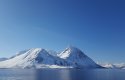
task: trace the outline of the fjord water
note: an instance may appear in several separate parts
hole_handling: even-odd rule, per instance
[[[0,80],[125,80],[125,70],[115,69],[81,69],[83,70],[79,69],[0,69]]]

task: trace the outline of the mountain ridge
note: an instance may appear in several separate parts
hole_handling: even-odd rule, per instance
[[[71,46],[67,48],[66,49],[56,56],[56,55],[55,51],[53,56],[52,53],[53,55],[53,51],[49,51],[45,49],[41,48],[34,48],[18,52],[17,54],[6,60],[2,61],[0,61],[0,68],[101,68],[101,66],[97,64],[90,58],[86,55],[79,49],[75,47],[71,47]]]

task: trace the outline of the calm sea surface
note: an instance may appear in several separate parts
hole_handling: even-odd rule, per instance
[[[76,69],[40,69],[34,70],[36,69],[0,69],[0,80],[125,80],[125,70],[115,69],[89,69],[91,70],[84,69],[86,70],[82,69],[84,70]]]

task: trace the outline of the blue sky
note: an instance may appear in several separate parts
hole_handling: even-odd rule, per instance
[[[0,56],[3,57],[8,57],[12,55],[21,50],[32,48],[37,48],[37,47],[55,50],[57,51],[61,51],[67,47],[68,45],[72,45],[77,47],[81,49],[83,51],[90,57],[96,61],[100,62],[104,62],[117,63],[125,62],[125,8],[125,1],[123,0],[0,0]]]

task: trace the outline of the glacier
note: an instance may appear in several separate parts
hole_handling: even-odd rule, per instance
[[[60,53],[55,52],[55,51],[43,49],[44,48],[34,48],[22,51],[19,52],[15,55],[5,60],[1,60],[0,63],[0,68],[102,68],[101,66],[97,64],[90,58],[86,55],[79,49],[75,47],[72,47],[70,46]]]

